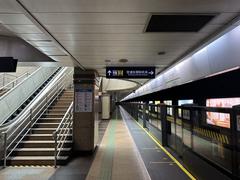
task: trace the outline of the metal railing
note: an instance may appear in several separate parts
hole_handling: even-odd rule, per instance
[[[4,82],[2,87],[0,87],[0,96],[7,92],[9,89],[14,88],[17,84],[21,82],[31,74],[27,72],[20,76],[15,78],[15,79],[7,83],[6,85]]]
[[[73,115],[73,102],[72,102],[64,116],[61,121],[58,127],[53,133],[54,145],[55,148],[54,153],[54,165],[56,169],[57,165],[58,158],[61,154],[62,150],[64,147],[66,140],[70,140],[67,138],[72,137],[72,135]],[[71,136],[69,136],[70,134]]]
[[[19,77],[18,76],[11,74],[5,73],[1,73],[0,76],[0,87],[5,86],[5,84],[6,84],[15,79]]]
[[[42,93],[38,94],[34,99],[32,104],[28,105],[28,107],[21,115],[18,119],[12,122],[9,123],[11,124],[4,125],[0,127],[0,132],[2,137],[0,139],[2,140],[1,144],[3,144],[2,149],[0,149],[1,154],[3,161],[3,166],[6,167],[7,165],[7,159],[25,136],[26,134],[31,133],[31,129],[37,121],[47,110],[52,103],[56,100],[63,90],[69,86],[72,82],[71,78],[69,76],[73,77],[72,76],[72,71],[69,72],[67,68],[65,68],[57,74],[55,78],[50,81],[48,86],[45,87],[42,91]]]

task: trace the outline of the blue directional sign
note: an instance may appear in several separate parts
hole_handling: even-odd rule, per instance
[[[149,79],[151,78],[155,78],[155,67],[106,67],[106,78],[119,78],[117,79],[126,78],[132,79],[137,78],[145,78]]]

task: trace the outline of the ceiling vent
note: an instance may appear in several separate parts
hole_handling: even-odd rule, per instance
[[[145,32],[197,32],[199,31],[217,15],[215,14],[166,14],[161,14],[157,15],[153,14],[155,15],[151,15],[151,17],[146,28]]]

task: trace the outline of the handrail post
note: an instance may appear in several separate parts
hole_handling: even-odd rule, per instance
[[[30,128],[29,126],[30,130],[30,134],[32,134],[32,123],[33,125],[32,120],[32,109],[30,109],[30,118],[29,116],[30,120]]]
[[[55,148],[54,153],[54,167],[57,168],[57,131],[56,131],[53,133],[54,143]]]
[[[5,72],[3,75],[3,87],[5,84]]]
[[[3,145],[4,149],[3,148],[4,151],[4,166],[3,164],[4,168],[7,166],[7,133],[5,132],[1,133],[3,134],[4,140],[4,147]]]

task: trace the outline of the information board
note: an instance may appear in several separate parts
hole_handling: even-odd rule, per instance
[[[93,90],[90,88],[77,88],[75,91],[75,112],[92,112],[93,96],[92,98],[93,94]]]
[[[106,67],[106,78],[117,78],[119,79],[124,78],[128,78],[132,79],[137,78],[146,78],[148,79],[155,78],[155,67]]]

